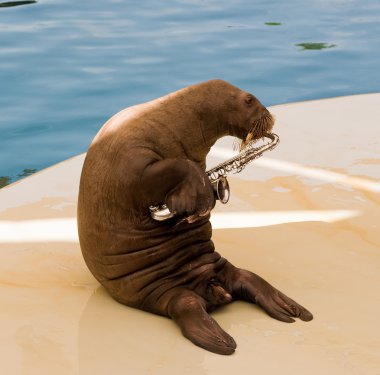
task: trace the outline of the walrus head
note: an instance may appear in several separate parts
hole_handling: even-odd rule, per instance
[[[194,160],[204,165],[208,153],[217,140],[225,136],[232,136],[237,138],[240,148],[244,149],[250,142],[263,137],[266,133],[270,133],[274,123],[274,118],[255,96],[221,79],[215,79],[186,87],[159,99],[156,103],[159,104],[149,118],[149,124],[156,124],[157,131],[155,138],[159,139],[162,133],[166,143],[171,147],[169,138],[181,146],[189,159]]]
[[[250,142],[261,138],[266,134],[271,132],[274,124],[274,118],[261,102],[252,94],[244,91],[233,85],[225,81],[218,79],[214,79],[192,87],[194,87],[198,97],[202,100],[196,104],[197,111],[200,111],[203,124],[203,135],[207,134],[208,138],[212,139],[216,131],[216,138],[227,135],[233,136],[238,139],[240,150],[244,149]]]
[[[274,124],[274,118],[271,114],[254,95],[238,89],[237,94],[232,94],[234,105],[236,106],[236,110],[230,112],[229,121],[230,135],[236,136],[239,140],[239,147],[241,151],[252,141],[262,138],[266,134],[271,132]]]
[[[256,109],[253,114],[248,121],[248,126],[252,126],[251,127],[246,136],[240,143],[240,150],[244,149],[251,141],[261,138],[266,134],[271,132],[274,124],[274,118],[268,110],[261,104],[257,98],[250,94],[246,94],[244,101],[247,106],[255,107]],[[258,114],[254,113],[258,111]]]

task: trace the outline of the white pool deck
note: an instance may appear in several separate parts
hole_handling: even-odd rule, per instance
[[[217,250],[233,263],[256,272],[312,311],[315,319],[311,322],[282,323],[272,319],[255,306],[240,302],[233,303],[213,314],[217,321],[237,342],[237,352],[231,356],[221,356],[202,350],[183,338],[174,323],[167,319],[123,306],[113,301],[90,274],[82,259],[76,232],[76,204],[80,171],[85,155],[79,155],[0,190],[0,338],[1,374],[199,374],[271,374],[380,375],[380,93],[281,105],[270,108],[277,118],[275,130],[282,141],[277,148],[246,168],[243,172],[230,178],[232,200],[225,206],[218,204],[213,214],[214,240]],[[210,166],[232,155],[225,140],[213,148]]]

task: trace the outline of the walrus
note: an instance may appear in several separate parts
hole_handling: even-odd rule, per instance
[[[252,139],[258,139],[272,130],[274,118],[256,97],[222,80],[217,79],[193,85],[149,102],[126,108],[107,121],[92,141],[86,156],[81,175],[78,203],[78,229],[81,249],[88,268],[114,299],[122,304],[171,318],[180,328],[184,336],[200,347],[218,354],[232,354],[236,348],[236,342],[208,313],[234,300],[244,300],[258,305],[272,317],[285,322],[294,322],[294,316],[306,322],[313,318],[310,312],[252,272],[235,267],[216,251],[212,239],[210,213],[215,204],[214,192],[205,171],[206,156],[217,139],[227,135],[234,136],[242,142],[242,147]],[[152,220],[148,207],[164,204],[177,215],[166,221]]]

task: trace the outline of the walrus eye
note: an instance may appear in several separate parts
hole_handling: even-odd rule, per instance
[[[253,97],[251,96],[247,96],[245,99],[245,103],[248,105],[252,105],[253,101]]]

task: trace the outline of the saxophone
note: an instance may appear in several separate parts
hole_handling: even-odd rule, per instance
[[[215,197],[223,204],[225,204],[229,201],[230,193],[229,184],[227,178],[227,174],[232,173],[240,173],[246,166],[249,163],[263,155],[267,151],[269,151],[275,148],[279,142],[279,136],[273,133],[268,133],[263,136],[271,141],[259,147],[254,147],[255,142],[251,142],[236,156],[225,161],[206,171],[206,173],[213,187]],[[149,208],[152,218],[158,221],[165,221],[175,216],[175,212],[171,212],[165,204],[158,206],[150,206]]]

